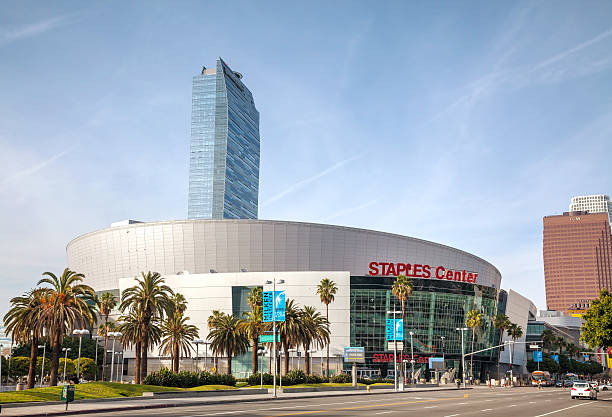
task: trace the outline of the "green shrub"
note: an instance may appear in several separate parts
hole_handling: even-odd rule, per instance
[[[236,386],[236,380],[232,375],[222,374],[213,374],[206,372],[196,373],[198,372],[182,371],[175,373],[167,368],[163,368],[158,372],[154,372],[150,374],[144,379],[143,383],[149,385],[186,388],[190,388],[202,385],[221,385]]]
[[[233,375],[223,374],[215,374],[204,371],[199,374],[199,381],[198,385],[222,385],[235,386],[237,381]]]
[[[316,384],[325,383],[329,382],[329,378],[319,375],[307,375],[306,378],[306,383],[311,384]]]
[[[341,373],[336,375],[331,378],[331,382],[334,383],[348,383],[352,382],[352,378],[351,375]]]
[[[96,370],[96,366],[94,360],[86,357],[82,357],[80,364],[80,371],[84,378],[88,380],[92,380],[95,378]],[[79,360],[75,361],[75,365]]]
[[[293,383],[293,385],[302,384],[306,382],[306,377],[305,373],[301,370],[299,369],[295,369],[297,370],[290,371],[287,376]]]
[[[259,385],[260,385],[261,381],[261,374],[259,373],[255,373],[257,374],[252,374],[248,379],[248,384],[252,386]],[[273,375],[272,375],[268,373],[264,373],[263,376],[263,384],[265,385],[269,385],[273,384]]]

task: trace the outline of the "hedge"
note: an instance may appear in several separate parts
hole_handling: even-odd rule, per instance
[[[166,368],[162,368],[159,372],[154,372],[146,376],[143,383],[149,385],[172,387],[189,388],[204,385],[221,385],[236,386],[236,380],[232,375],[222,374],[212,374],[206,371],[198,373],[197,372],[183,371],[176,373]]]

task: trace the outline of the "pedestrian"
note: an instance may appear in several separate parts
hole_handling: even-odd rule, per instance
[[[541,390],[542,388],[542,381],[540,380],[538,380],[538,389]]]

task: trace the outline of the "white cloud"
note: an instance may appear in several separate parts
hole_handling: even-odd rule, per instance
[[[56,16],[51,18],[17,27],[7,28],[0,30],[0,45],[7,44],[31,37],[37,36],[64,25],[68,23],[73,15],[62,15],[60,16]]]

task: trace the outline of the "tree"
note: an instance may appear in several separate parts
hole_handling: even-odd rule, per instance
[[[554,342],[556,338],[552,330],[548,329],[542,331],[541,336],[544,347],[548,346],[548,351],[549,355],[552,351],[552,347]]]
[[[263,307],[255,304],[251,308],[250,312],[244,314],[243,320],[239,323],[239,327],[251,341],[252,349],[252,370],[253,374],[258,373],[258,357],[257,353],[259,336],[263,333],[264,328],[263,317]]]
[[[159,273],[150,271],[146,274],[141,272],[141,278],[134,278],[138,282],[135,286],[125,289],[122,294],[120,309],[124,311],[131,308],[137,310],[141,328],[140,332],[141,344],[140,374],[139,383],[142,383],[147,374],[147,364],[148,352],[153,344],[151,337],[150,326],[153,321],[162,319],[167,315],[171,314],[174,307],[172,299],[174,293],[171,288],[164,284],[164,280]]]
[[[411,296],[413,291],[413,284],[412,280],[408,278],[404,275],[399,275],[395,280],[392,286],[391,292],[400,301],[401,307],[401,311],[402,323],[405,327],[405,304],[409,296]],[[404,371],[404,367],[400,365],[400,371],[402,374],[402,378],[406,379],[405,378]]]
[[[284,354],[284,374],[287,376],[289,364],[289,349],[299,345],[300,343],[301,331],[299,319],[300,310],[296,305],[294,300],[290,299],[286,299],[285,306],[285,321],[281,322],[278,322],[278,332],[281,344]]]
[[[326,318],[329,324],[329,304],[333,302],[338,289],[334,281],[327,278],[323,278],[317,287],[317,293],[320,297],[321,302],[326,305]],[[330,377],[329,376],[329,341],[326,348],[326,376]]]
[[[57,386],[61,342],[63,337],[69,329],[78,327],[85,328],[92,328],[97,319],[94,307],[95,303],[95,291],[89,286],[81,283],[85,275],[77,273],[66,268],[59,278],[51,272],[43,273],[44,278],[39,281],[37,285],[46,284],[51,288],[45,288],[45,300],[41,313],[41,323],[45,323],[49,329],[49,335],[51,340],[52,352],[50,372],[50,386]]]
[[[523,333],[522,327],[520,325],[513,323],[511,323],[508,328],[507,331],[508,336],[510,336],[514,342],[521,337],[522,337]],[[513,343],[511,348],[512,350],[512,358],[514,358],[514,347],[515,343]],[[510,364],[512,371],[513,369],[513,359]]]
[[[198,337],[198,330],[196,326],[186,323],[191,318],[183,316],[187,304],[183,294],[175,293],[172,299],[174,307],[172,312],[167,318],[162,321],[161,330],[161,334],[163,338],[161,341],[160,350],[163,355],[167,355],[171,357],[171,366],[174,372],[179,372],[179,363],[181,355],[190,356],[192,351],[191,342]]]
[[[27,385],[28,389],[34,388],[35,382],[35,368],[38,349],[38,340],[42,335],[43,327],[41,321],[42,310],[45,300],[45,291],[40,289],[34,289],[10,300],[11,307],[4,317],[5,330],[7,334],[11,334],[12,341],[22,344],[30,343],[29,362]]]
[[[207,324],[209,331],[209,335],[212,330],[216,328],[220,321],[225,315],[225,313],[218,310],[213,310],[212,314],[208,317]],[[214,373],[217,373],[218,369],[218,357],[217,353],[213,350],[214,358]]]
[[[313,344],[321,348],[326,345],[329,341],[330,336],[329,331],[329,321],[317,311],[315,307],[309,306],[305,306],[299,313],[299,317],[301,337],[301,344],[303,345],[305,353],[305,372],[308,376],[311,374],[310,363],[310,348]]]
[[[588,345],[591,349],[604,348],[612,348],[612,294],[603,288],[599,297],[591,302],[591,307],[582,315],[583,323],[581,330],[581,335],[580,339]]]
[[[479,310],[473,309],[467,312],[466,325],[472,329],[472,333],[471,352],[475,352],[474,351],[475,333],[476,328],[482,327],[482,315]],[[473,380],[473,353],[470,356],[470,375]]]
[[[503,313],[499,313],[494,317],[493,322],[494,327],[499,330],[499,334],[498,345],[502,345],[503,334],[510,324],[509,318]],[[500,378],[500,364],[501,350],[499,347],[497,350],[497,359],[498,381]]]
[[[252,288],[247,297],[247,302],[249,305],[252,312],[257,306],[263,306],[263,291],[261,287],[255,287],[253,288]]]
[[[248,338],[239,328],[240,319],[232,315],[223,314],[216,322],[214,327],[206,338],[211,341],[211,348],[215,354],[226,354],[228,359],[227,373],[232,374],[232,359],[235,354],[239,355],[244,353],[248,350],[249,344]]]
[[[104,352],[108,352],[107,351],[108,339],[108,333],[111,331],[108,327],[108,318],[112,310],[116,307],[117,303],[117,299],[112,293],[108,292],[104,292],[99,298],[97,303],[99,308],[100,314],[104,319],[103,329],[103,333],[100,332],[98,333],[104,335]],[[104,382],[105,376],[105,371],[106,367],[107,357],[106,353],[103,355],[102,372],[102,379]]]

